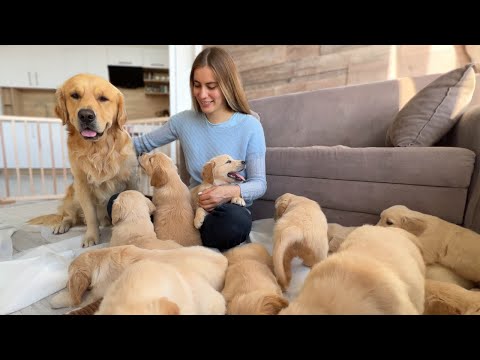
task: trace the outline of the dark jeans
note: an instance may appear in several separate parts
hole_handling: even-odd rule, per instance
[[[200,229],[201,238],[204,246],[216,248],[222,251],[234,247],[247,240],[252,226],[252,219],[250,211],[246,208],[232,203],[227,203],[217,207],[205,217],[202,227]]]
[[[252,226],[252,219],[250,211],[246,208],[232,203],[227,203],[217,207],[205,217],[200,233],[203,245],[207,247],[217,248],[221,251],[227,250],[238,245],[247,240]],[[118,194],[114,194],[109,200],[107,207],[108,214],[111,218],[112,205]],[[148,195],[147,197],[151,199]]]

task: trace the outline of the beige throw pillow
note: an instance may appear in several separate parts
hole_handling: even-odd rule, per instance
[[[438,142],[455,124],[470,102],[475,88],[476,78],[473,64],[469,64],[464,67],[446,73],[435,80],[420,91],[400,110],[387,131],[386,145],[406,147],[411,146],[431,146]]]

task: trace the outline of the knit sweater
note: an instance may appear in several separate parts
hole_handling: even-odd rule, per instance
[[[190,188],[200,184],[202,180],[201,175],[204,164],[212,158],[222,154],[229,154],[233,159],[246,161],[246,169],[240,173],[247,179],[244,183],[239,184],[242,196],[249,207],[255,199],[259,199],[266,191],[265,158],[266,147],[264,134],[261,122],[251,115],[236,112],[226,121],[219,124],[210,123],[205,115],[191,110],[187,110],[172,116],[167,123],[151,132],[133,139],[134,144],[137,154],[151,151],[156,148],[167,144],[175,140],[179,140],[183,149],[187,170],[190,175]]]

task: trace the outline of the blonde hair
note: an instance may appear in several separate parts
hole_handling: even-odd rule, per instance
[[[193,94],[194,73],[196,69],[208,66],[212,71],[223,95],[230,110],[247,114],[251,113],[250,107],[247,100],[235,62],[229,53],[223,49],[216,47],[209,47],[199,53],[193,63],[190,75],[190,88],[193,108],[200,113],[201,109]]]

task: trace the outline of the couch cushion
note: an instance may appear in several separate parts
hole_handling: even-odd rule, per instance
[[[416,94],[399,112],[387,131],[386,146],[431,146],[438,142],[455,124],[461,114],[470,103],[475,89],[476,79],[473,63],[449,72],[439,77]]]
[[[266,171],[267,175],[287,176],[309,178],[401,184],[464,188],[469,186],[475,160],[475,153],[467,149],[447,147],[439,147],[381,148],[352,148],[344,146],[313,146],[297,148],[267,148],[266,159]]]

